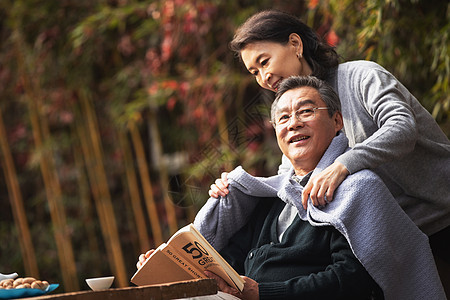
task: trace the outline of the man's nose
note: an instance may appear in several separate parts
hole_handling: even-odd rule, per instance
[[[288,122],[288,127],[287,125],[288,130],[292,130],[299,127],[304,127],[304,122],[299,121],[295,113],[293,113]]]

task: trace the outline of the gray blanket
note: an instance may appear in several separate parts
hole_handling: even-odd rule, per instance
[[[290,205],[295,206],[301,219],[309,222],[314,226],[332,225],[345,236],[353,252],[369,273],[382,289],[386,300],[393,299],[432,299],[441,300],[446,298],[435,264],[427,238],[402,210],[379,177],[369,170],[364,170],[348,176],[335,192],[334,200],[324,208],[314,207],[310,201],[306,212],[300,204],[302,188],[292,177],[293,169],[286,173],[267,178],[255,177],[245,172],[240,166],[229,173],[229,195],[221,199],[210,198],[196,216],[194,224],[211,244],[218,250],[222,249],[234,233],[244,226],[261,197],[278,197]],[[311,176],[313,176],[331,164],[335,158],[348,149],[348,139],[341,133],[333,141]]]

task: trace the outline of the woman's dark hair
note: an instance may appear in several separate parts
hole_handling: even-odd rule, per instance
[[[233,39],[230,43],[230,47],[240,58],[240,52],[249,44],[260,41],[276,42],[284,45],[288,42],[290,33],[296,33],[301,37],[303,44],[303,55],[312,69],[312,75],[324,80],[329,73],[329,69],[336,67],[339,63],[339,57],[334,48],[318,37],[318,36],[312,29],[297,18],[287,13],[275,10],[268,10],[257,13],[251,17],[243,24],[238,28]]]

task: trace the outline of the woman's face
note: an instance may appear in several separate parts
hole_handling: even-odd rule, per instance
[[[292,34],[287,44],[282,44],[275,42],[260,41],[249,44],[240,52],[242,59],[248,71],[255,76],[257,83],[262,87],[275,92],[282,80],[295,75],[310,75],[312,72],[309,65],[303,57],[303,49],[300,37],[296,34]]]

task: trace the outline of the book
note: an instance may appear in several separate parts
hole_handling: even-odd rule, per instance
[[[222,278],[230,285],[242,292],[244,285],[244,281],[239,275],[211,245],[195,227],[193,224],[189,224],[177,231],[167,242],[160,245],[136,272],[131,279],[131,282],[137,285],[145,285],[158,284],[189,280],[208,277],[204,273],[205,270],[211,271]]]

